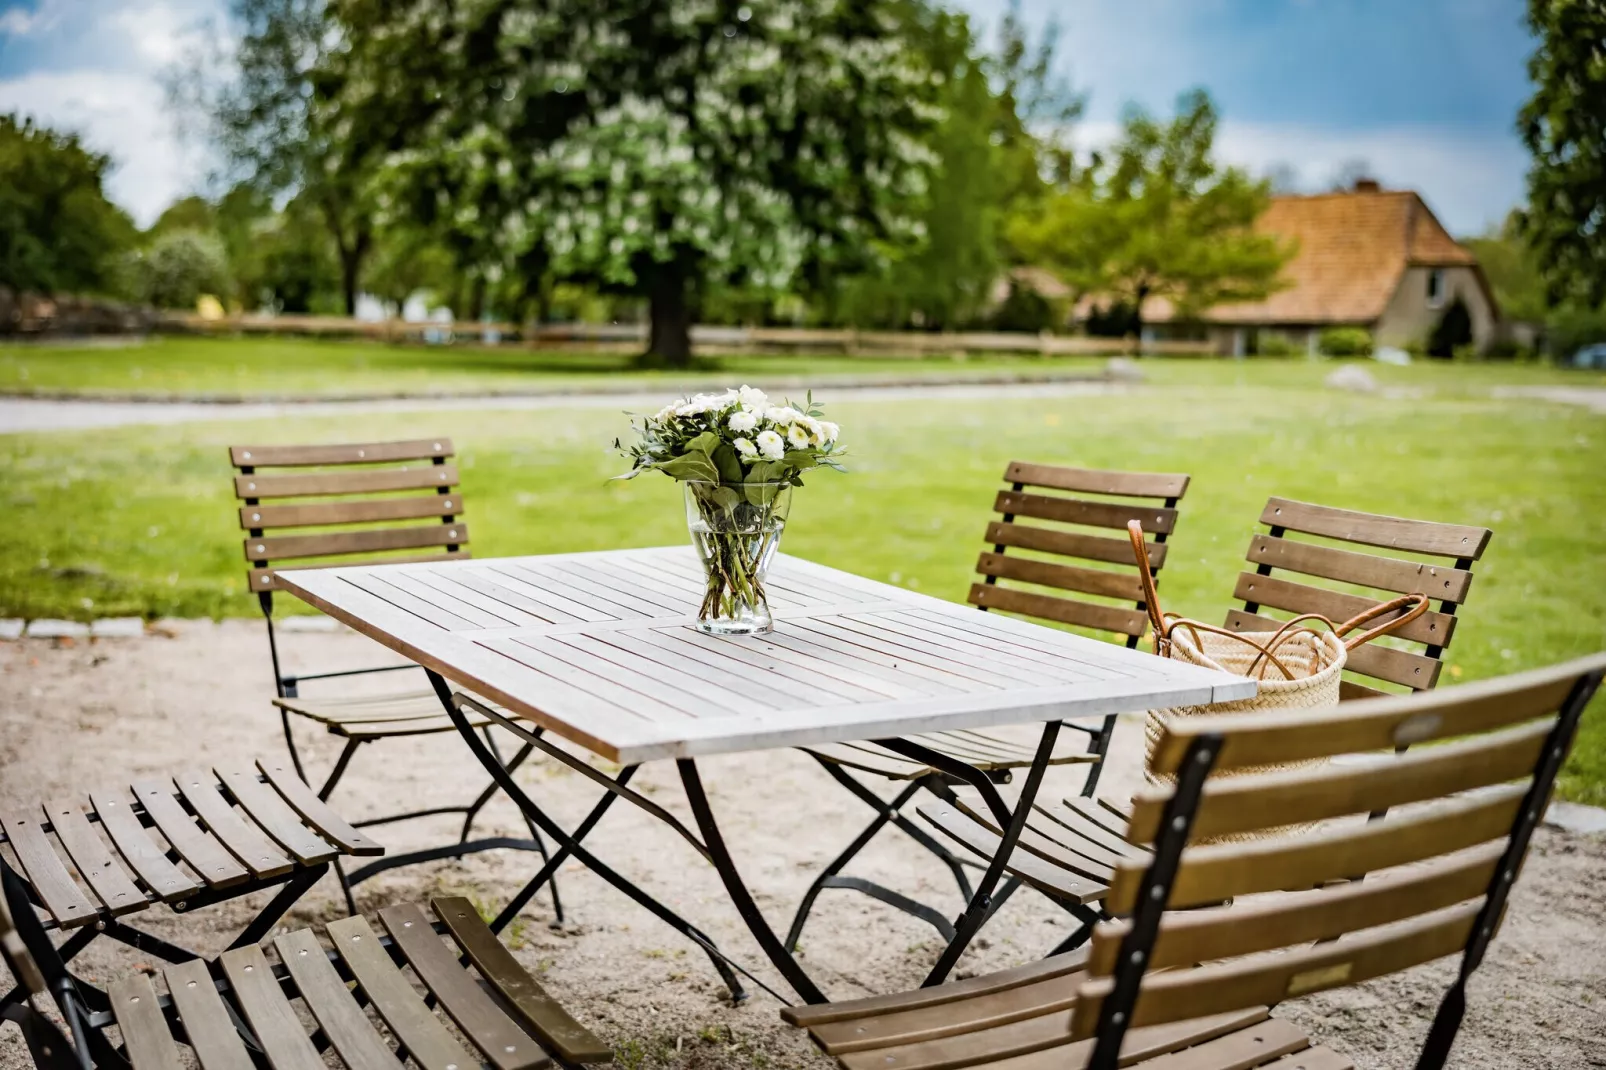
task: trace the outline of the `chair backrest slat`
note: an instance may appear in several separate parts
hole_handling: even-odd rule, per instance
[[[1352,651],[1346,669],[1368,680],[1345,687],[1344,699],[1382,693],[1368,685],[1374,682],[1402,685],[1416,691],[1431,689],[1439,681],[1443,653],[1452,640],[1457,624],[1455,608],[1466,600],[1472,582],[1471,564],[1481,557],[1492,534],[1489,529],[1365,513],[1273,497],[1267,503],[1259,519],[1272,530],[1253,535],[1245,557],[1256,570],[1239,574],[1233,594],[1244,606],[1228,613],[1225,626],[1234,631],[1275,630],[1282,621],[1262,611],[1262,607],[1290,615],[1316,612],[1339,622],[1397,594],[1422,593],[1440,604],[1393,634],[1393,639],[1421,647],[1403,650],[1397,643],[1372,643]],[[1294,538],[1293,534],[1346,542],[1355,546],[1388,548],[1392,554],[1366,552]],[[1349,586],[1353,590],[1336,590],[1308,580],[1326,581]],[[1400,554],[1424,554],[1429,560],[1415,561]]]
[[[1267,502],[1260,519],[1265,525],[1361,544],[1453,558],[1479,559],[1492,535],[1491,529],[1371,514],[1274,497]]]
[[[1460,1018],[1466,977],[1477,967],[1503,916],[1509,894],[1584,711],[1606,674],[1606,652],[1553,667],[1435,692],[1344,703],[1324,710],[1187,717],[1167,720],[1148,772],[1174,780],[1145,789],[1135,800],[1129,836],[1152,849],[1151,859],[1125,859],[1114,867],[1105,906],[1120,917],[1096,928],[1071,1025],[1071,1039],[1098,1037],[1090,1068],[1112,1070],[1124,1030],[1252,1007],[1368,980],[1460,952],[1463,964],[1431,1030],[1422,1065],[1442,1068]],[[1341,755],[1353,760],[1289,768],[1292,763]],[[1396,753],[1396,747],[1444,739],[1446,745]],[[1220,837],[1253,832],[1263,838],[1222,841]],[[1308,821],[1330,822],[1309,832]]]
[[[448,438],[366,443],[272,446],[237,446],[230,449],[231,462],[237,467],[283,467],[364,464],[410,460],[432,460],[449,457],[454,453],[452,440]]]
[[[1125,529],[1129,521],[1138,520],[1149,537],[1148,552],[1151,568],[1158,572],[1167,557],[1166,537],[1175,531],[1178,515],[1176,505],[1188,486],[1188,475],[1094,470],[1016,462],[1008,464],[1003,479],[1013,486],[996,494],[994,508],[1002,517],[988,524],[985,538],[993,547],[979,556],[976,570],[984,579],[972,585],[967,600],[980,607],[1115,633],[1133,645],[1146,629],[1147,621],[1130,540],[1099,533]],[[1068,562],[1028,556],[1012,550],[1048,555]],[[1096,496],[1091,498],[1065,496],[1047,491]],[[1119,570],[1088,566],[1119,565]],[[1003,586],[1000,581],[1031,586]]]
[[[1379,926],[1478,897],[1488,888],[1504,850],[1504,842],[1496,840],[1387,877],[1364,881],[1350,881],[1319,889],[1251,902],[1167,913],[1149,957],[1149,967],[1188,966],[1305,943],[1336,939],[1345,933]],[[1087,968],[1094,976],[1112,973],[1131,922],[1123,919],[1098,927],[1093,937]]]
[[[441,437],[393,442],[276,446],[231,446],[230,461],[240,471],[234,478],[241,527],[250,534],[241,541],[250,589],[258,593],[270,615],[275,568],[446,560],[468,557],[469,538],[450,439]],[[436,548],[439,554],[399,553]]]
[[[1214,780],[1204,787],[1193,822],[1195,835],[1213,837],[1373,812],[1514,780],[1530,774],[1557,719],[1553,716],[1520,726],[1436,747],[1378,757],[1376,762],[1357,767],[1334,765],[1315,771],[1293,770]],[[1170,791],[1150,786],[1134,796],[1130,835],[1148,841],[1156,837]]]

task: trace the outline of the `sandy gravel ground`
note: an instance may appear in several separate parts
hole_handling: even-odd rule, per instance
[[[0,644],[0,806],[183,767],[279,752],[278,721],[265,699],[271,685],[261,628],[254,621],[186,625],[176,637],[54,646],[42,640]],[[560,875],[566,922],[554,928],[551,898],[540,896],[510,933],[518,957],[634,1067],[822,1067],[830,1064],[778,1018],[776,1002],[758,990],[744,1006],[732,1007],[701,952],[573,863]],[[1472,987],[1469,1012],[1452,1065],[1468,1068],[1606,1068],[1606,840],[1542,831],[1502,933]],[[868,813],[798,753],[779,753],[702,762],[704,779],[745,876],[774,924],[782,929],[811,878],[859,828]],[[926,925],[852,893],[827,891],[803,937],[803,962],[827,992],[842,998],[916,985],[941,947]],[[689,847],[633,807],[618,805],[589,841],[597,853],[688,917],[775,988],[783,988],[727,902],[716,876]],[[1452,968],[1440,963],[1344,992],[1285,1004],[1278,1010],[1369,1068],[1409,1067]],[[333,801],[351,818],[460,800],[477,793],[484,778],[454,735],[376,744],[358,758]],[[495,907],[533,871],[531,855],[500,852],[393,872],[358,888],[364,911],[449,890]],[[1046,951],[1065,932],[1063,916],[1039,896],[1022,892],[990,924],[961,966],[961,975],[1021,963]],[[946,874],[908,840],[885,835],[852,869],[955,913],[961,904]],[[161,907],[140,916],[152,928],[219,951],[267,893],[176,920]],[[595,799],[596,788],[582,777],[549,760],[531,762],[519,779],[570,828]],[[303,672],[386,658],[358,635],[341,633],[286,636],[289,664]],[[671,766],[643,769],[634,785],[689,822],[690,816]],[[450,818],[379,829],[386,846],[403,849],[439,842],[454,831]],[[314,889],[288,920],[299,925],[343,914],[332,878]],[[104,978],[136,961],[122,948],[97,946],[78,961],[87,976]],[[333,763],[340,741],[309,727],[298,734],[319,772]],[[1131,784],[1136,725],[1124,725],[1108,782]],[[516,811],[504,799],[486,811],[479,832],[522,834]],[[29,1065],[18,1032],[0,1027],[0,1070]],[[1049,797],[1075,790],[1080,773],[1056,770]]]

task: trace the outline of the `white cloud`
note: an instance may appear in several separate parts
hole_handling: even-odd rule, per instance
[[[154,79],[147,73],[79,72],[39,72],[0,82],[0,111],[16,111],[53,127],[78,132],[89,147],[112,156],[116,166],[107,183],[107,196],[130,211],[139,225],[148,226],[174,199],[196,189],[205,173],[205,161],[178,141],[165,108],[162,91]]]
[[[1400,126],[1351,131],[1327,129],[1302,124],[1238,122],[1225,117],[1221,123],[1215,148],[1220,159],[1262,175],[1275,166],[1291,167],[1303,189],[1318,192],[1347,161],[1364,160],[1385,187],[1418,191],[1450,232],[1462,237],[1479,233],[1523,200],[1526,158],[1513,138],[1500,140],[1433,127]],[[1115,122],[1086,122],[1075,129],[1076,144],[1093,149],[1110,144],[1120,133]]]

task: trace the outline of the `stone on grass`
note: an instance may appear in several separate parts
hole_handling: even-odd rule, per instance
[[[1144,373],[1135,361],[1124,357],[1115,357],[1108,360],[1105,367],[1105,378],[1113,382],[1128,383],[1139,383],[1144,381]]]
[[[1373,376],[1363,368],[1353,365],[1346,365],[1328,375],[1325,380],[1325,385],[1329,388],[1364,394],[1376,393],[1380,387]]]
[[[56,619],[42,618],[31,621],[27,626],[26,635],[30,638],[84,638],[90,634],[89,625],[80,622]]]
[[[98,638],[142,638],[145,632],[143,619],[138,617],[101,618],[90,625],[90,636]]]
[[[318,633],[333,633],[341,628],[340,622],[328,616],[307,616],[297,615],[283,618],[278,623],[279,630],[285,632]]]
[[[0,640],[14,640],[20,638],[23,634],[25,626],[25,621],[19,618],[0,619]]]
[[[1606,833],[1606,809],[1580,804],[1561,801],[1555,801],[1550,804],[1544,820],[1545,824],[1561,828],[1570,832],[1584,834],[1595,834]]]

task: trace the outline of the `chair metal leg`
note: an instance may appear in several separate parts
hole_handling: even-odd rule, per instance
[[[318,789],[318,798],[326,802],[343,775],[356,751],[362,744],[361,740],[348,739],[337,760],[336,764],[326,778],[324,784]]]
[[[284,735],[295,773],[304,782],[311,786],[308,780],[302,764],[291,727],[290,710],[279,708]]]
[[[1099,732],[1090,742],[1088,753],[1097,755],[1099,760],[1091,765],[1081,791],[1082,797],[1093,797],[1108,755],[1109,749],[1118,720],[1117,714],[1107,715]]]
[[[314,866],[310,866],[292,876],[283,887],[244,929],[229,946],[229,950],[254,945],[264,940],[285,913],[314,885],[328,872],[328,862]]]

